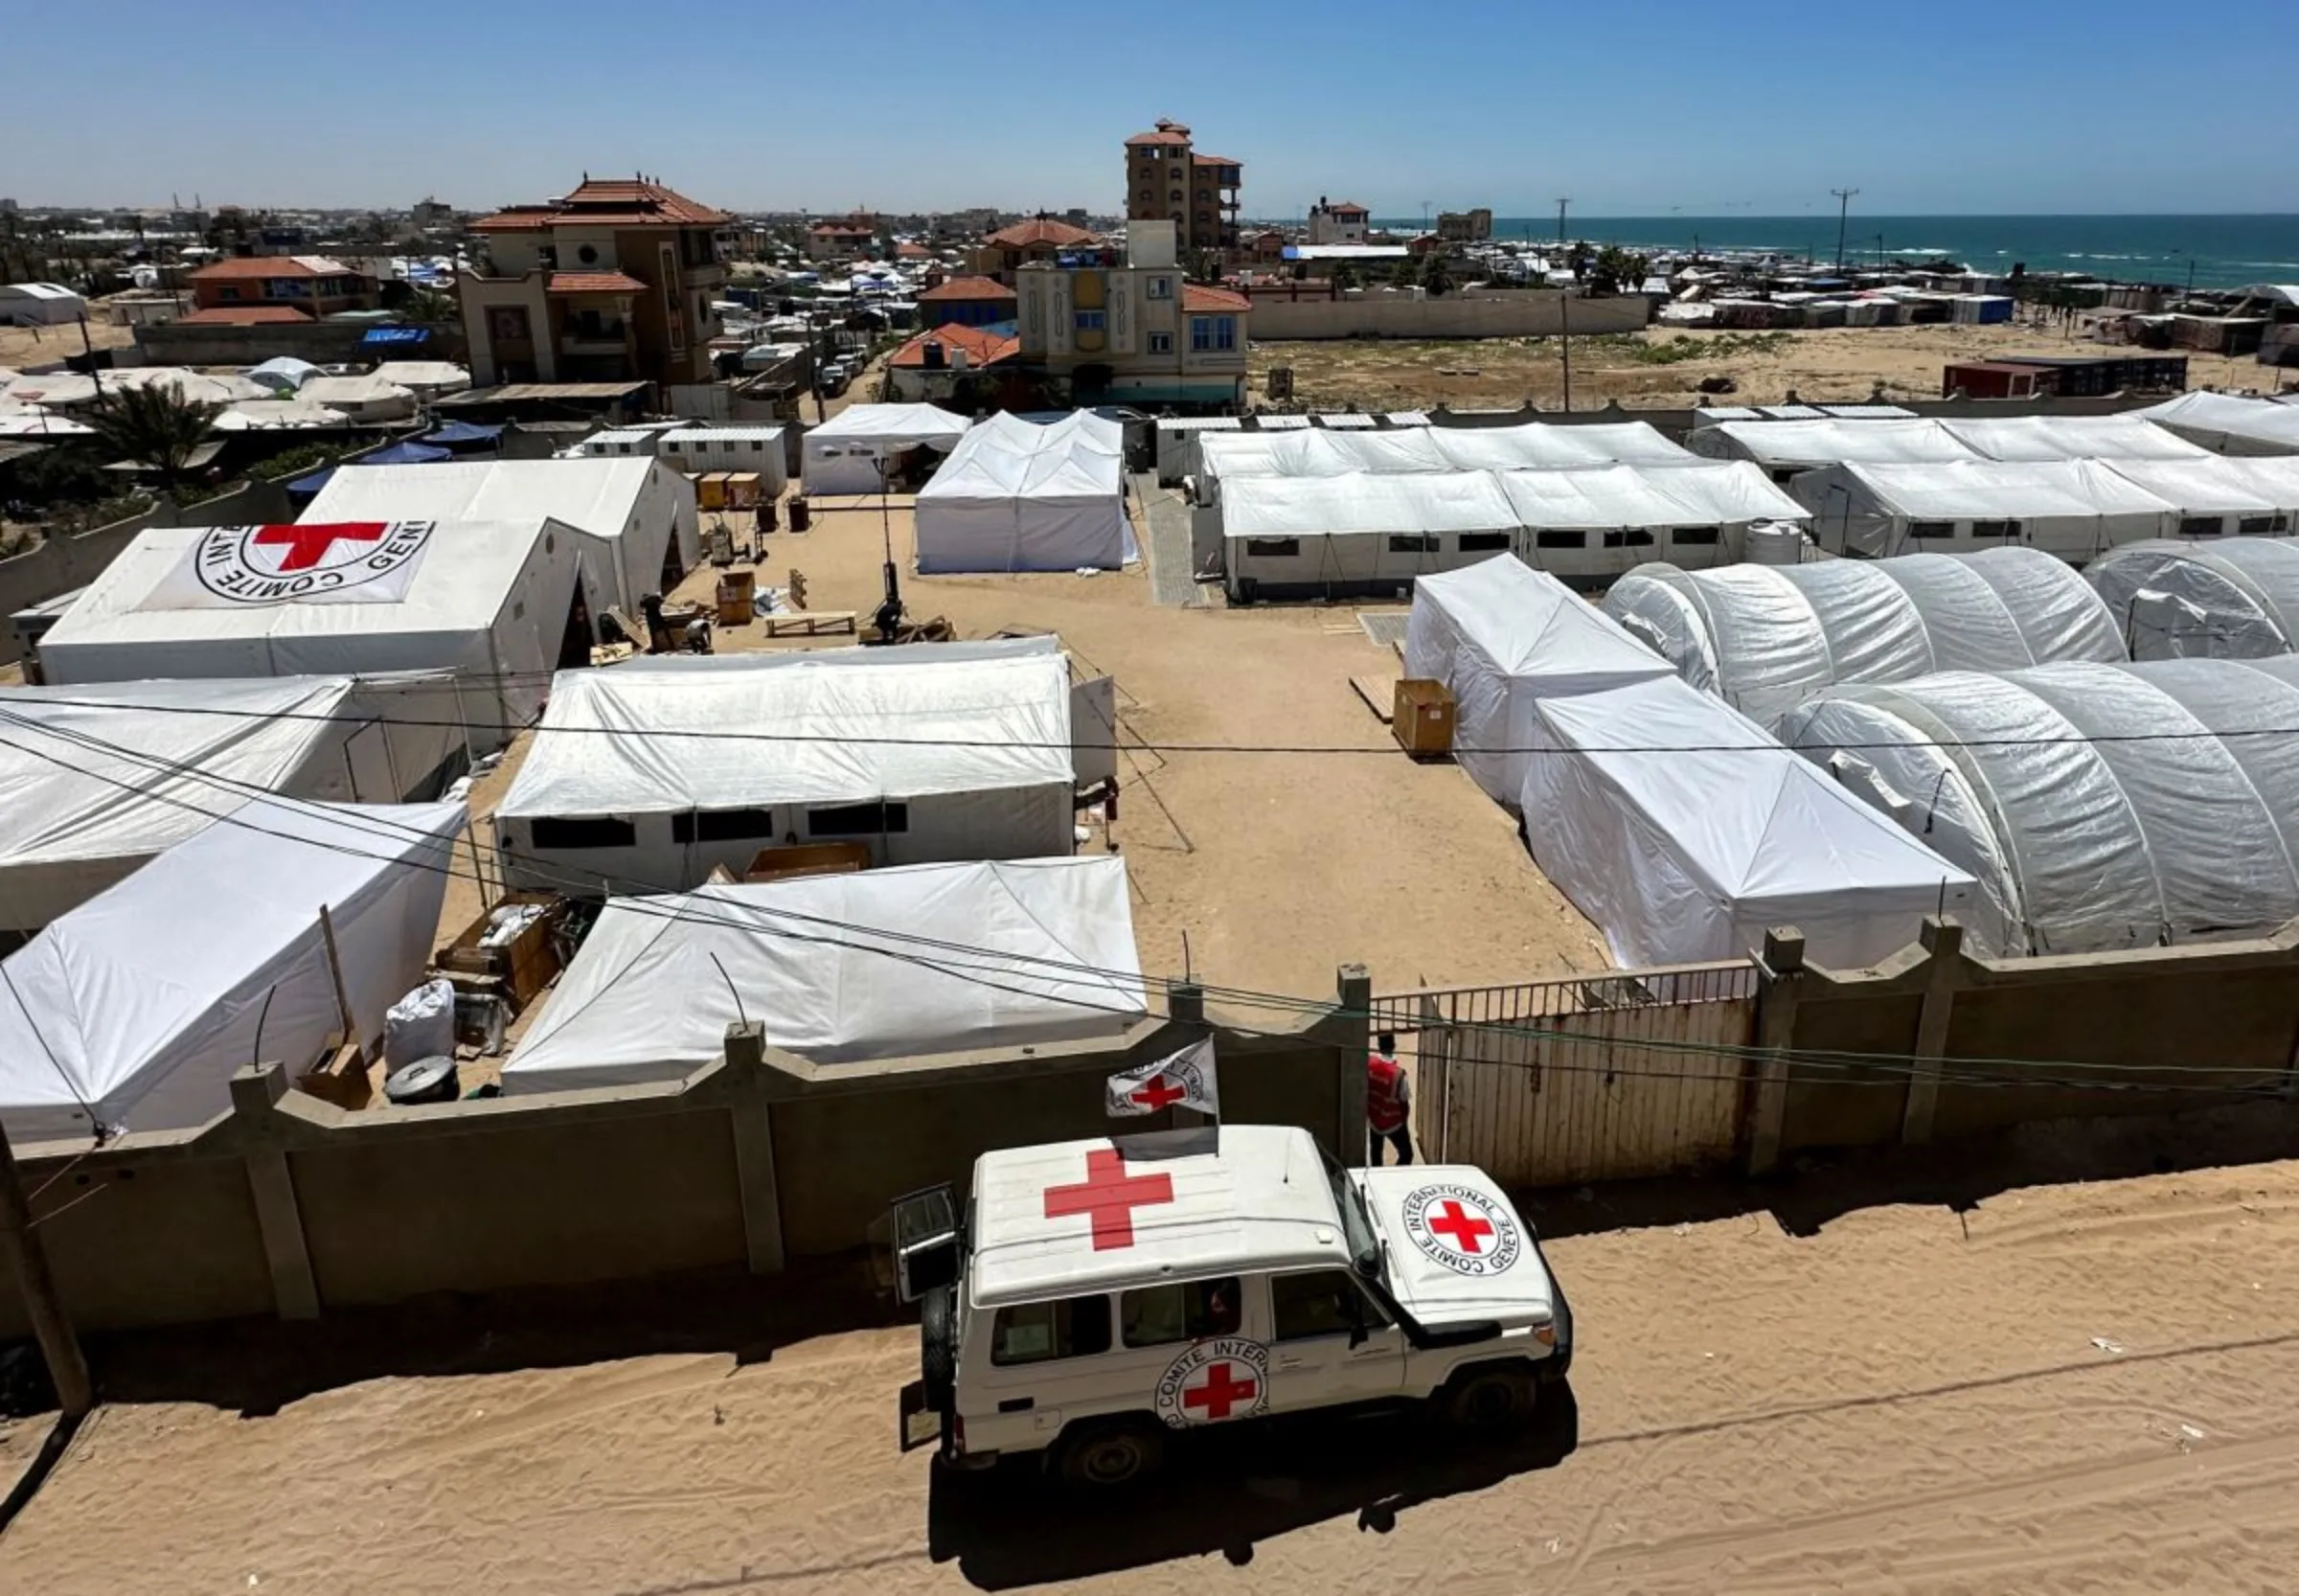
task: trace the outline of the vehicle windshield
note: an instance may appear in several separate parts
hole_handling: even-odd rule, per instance
[[[1378,1242],[1360,1190],[1344,1167],[1321,1147],[1318,1152],[1326,1167],[1330,1184],[1342,1218],[1344,1232],[1353,1260],[1360,1272],[1371,1274],[1377,1272],[1380,1257]]]

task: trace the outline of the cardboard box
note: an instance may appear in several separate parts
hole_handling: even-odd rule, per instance
[[[1455,719],[1455,699],[1444,683],[1428,679],[1403,678],[1396,684],[1391,725],[1398,743],[1416,759],[1443,758],[1450,753]]]

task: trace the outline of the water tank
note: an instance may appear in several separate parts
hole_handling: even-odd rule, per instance
[[[1755,521],[1749,526],[1745,537],[1745,560],[1750,563],[1764,565],[1796,565],[1802,562],[1807,540],[1803,530],[1794,523],[1783,521]]]

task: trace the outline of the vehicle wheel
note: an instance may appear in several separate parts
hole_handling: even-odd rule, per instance
[[[929,1399],[939,1405],[946,1401],[953,1388],[956,1357],[955,1304],[950,1287],[933,1287],[921,1298],[921,1365]]]
[[[1532,1374],[1520,1365],[1496,1365],[1468,1370],[1457,1376],[1445,1394],[1442,1406],[1445,1423],[1458,1429],[1475,1434],[1494,1434],[1515,1426],[1530,1417],[1536,1404],[1536,1386]]]
[[[1147,1422],[1122,1422],[1082,1426],[1062,1436],[1052,1461],[1054,1471],[1065,1485],[1085,1490],[1107,1490],[1130,1485],[1154,1473],[1163,1463],[1164,1438],[1162,1431]]]

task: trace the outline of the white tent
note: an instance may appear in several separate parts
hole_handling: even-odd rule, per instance
[[[1428,429],[1426,437],[1452,468],[1515,469],[1593,467],[1617,464],[1665,466],[1688,464],[1696,457],[1645,422],[1575,424],[1533,422],[1502,427],[1451,427]]]
[[[1696,458],[1642,422],[1578,425],[1536,422],[1491,428],[1417,427],[1383,431],[1334,432],[1323,429],[1285,432],[1209,433],[1196,440],[1201,465],[1198,503],[1216,503],[1221,482],[1251,477],[1326,477],[1343,475],[1593,467],[1612,465],[1680,466]]]
[[[387,361],[377,365],[373,375],[379,379],[408,390],[426,402],[446,395],[467,390],[472,385],[467,367],[449,361]]]
[[[211,428],[218,433],[344,430],[353,425],[348,414],[298,398],[290,399],[242,400],[229,404],[215,417]]]
[[[2130,460],[2177,460],[2202,457],[2206,451],[2150,422],[2128,414],[2101,416],[2029,416],[1975,419],[1944,417],[1940,423],[1956,439],[1987,458],[2002,461],[2037,461],[2096,459],[2116,463]]]
[[[87,303],[81,295],[62,285],[34,282],[0,284],[0,326],[59,326],[73,323],[86,314]]]
[[[1972,878],[1914,840],[1717,699],[1668,676],[1605,692],[1539,701],[1540,751],[1528,759],[1521,804],[1529,843],[1542,870],[1602,931],[1616,962],[1628,967],[1736,958],[1760,946],[1769,927],[1793,924],[1805,934],[1811,962],[1839,969],[1870,965],[1915,942],[1925,914],[1963,912]]]
[[[2078,565],[2124,543],[2160,536],[2168,531],[2174,507],[2098,461],[1966,461],[1915,466],[1852,463],[1797,475],[1789,490],[1811,513],[1815,541],[1829,551],[1876,558],[1920,551],[1963,552],[2013,542],[2028,544]]]
[[[1123,428],[1119,423],[1081,411],[1043,426],[1002,413],[968,430],[916,498],[915,524],[918,569],[922,573],[1116,570],[1139,556],[1125,507],[1122,468]]]
[[[1627,465],[1495,473],[1525,532],[1517,543],[1520,559],[1570,581],[1602,583],[1657,559],[1688,566],[1729,563],[1742,557],[1748,525],[1757,520],[1804,521],[1807,512],[1750,463],[1694,462],[1659,467]]]
[[[1554,579],[1532,570],[1513,556],[1500,555],[1465,568],[1422,578],[1415,585],[1403,656],[1405,676],[1444,682],[1456,701],[1453,751],[1460,764],[1491,797],[1512,808],[1519,801],[1524,776],[1524,753],[1535,741],[1536,706],[1543,697],[1604,690],[1670,673],[1670,666],[1605,615]]]
[[[444,886],[467,813],[461,802],[421,806],[317,806],[266,801],[191,838],[51,924],[5,963],[9,981],[0,988],[0,1122],[13,1143],[87,1138],[102,1129],[156,1130],[198,1127],[229,1106],[229,1078],[252,1060],[276,1060],[300,1072],[346,1024],[371,1046],[381,1038],[385,1010],[421,980],[436,937]],[[324,906],[335,949],[332,961],[320,914]]]
[[[2005,547],[1958,556],[1918,554],[1878,560],[1827,560],[1788,567],[1745,565],[1693,572],[1650,564],[1624,578],[1605,594],[1605,610],[1675,667],[1684,679],[1768,726],[1800,700],[1834,683],[1901,680],[1946,670],[2008,670],[2061,659],[2113,661],[2127,657],[2117,623],[2090,585],[2067,564],[2030,547]]]
[[[1882,464],[1937,464],[1979,459],[1979,452],[1958,440],[1941,422],[1927,419],[1852,420],[1831,417],[1815,420],[1726,422],[1694,429],[1687,439],[1691,451],[1713,458],[1753,460],[1780,482],[1800,471],[1851,463]]]
[[[2084,575],[2126,637],[2133,658],[2144,660],[2188,657],[2242,658],[2288,654],[2299,648],[2299,547],[2288,538],[2235,538],[2205,543],[2165,540],[2128,544],[2090,565]]]
[[[2213,452],[2231,455],[2299,454],[2299,412],[2269,400],[2197,391],[2129,414],[2151,421]]]
[[[2210,537],[2227,535],[2268,536],[2288,533],[2299,515],[2299,456],[2219,456],[2200,454],[2184,460],[2118,460],[2108,463],[2118,474],[2170,504],[2177,514],[2176,533],[2183,537]]]
[[[642,892],[684,891],[700,883],[718,863],[739,871],[762,849],[781,842],[860,841],[879,865],[1070,854],[1074,789],[1069,665],[1053,638],[1000,642],[634,660],[608,672],[563,672],[554,682],[546,716],[495,818],[496,836],[512,884]]]
[[[808,433],[802,445],[802,473],[806,492],[818,495],[876,494],[883,490],[887,465],[897,456],[922,446],[945,453],[953,449],[968,426],[967,419],[929,404],[853,404]]]
[[[1783,721],[1783,739],[1979,880],[1969,921],[1975,950],[2005,955],[2082,953],[2263,933],[2299,915],[2299,758],[2290,740],[2242,734],[2299,725],[2299,692],[2270,671],[2287,663],[2182,660],[2123,667],[2067,662],[1997,675],[1950,673],[1903,683],[1838,688],[1809,702]]]
[[[822,1064],[1113,1037],[1147,1014],[1123,860],[1105,856],[932,864],[767,883],[706,886],[689,895],[611,899],[501,1074],[507,1094],[674,1081],[720,1057],[727,1026],[744,1018],[763,1025],[767,1044]]]
[[[432,525],[419,556],[400,561],[404,594],[373,602],[330,602],[324,590],[309,596],[239,600],[203,593],[186,574],[216,555],[244,568],[243,550],[276,528],[148,528],[115,559],[39,644],[43,674],[54,686],[168,677],[203,678],[447,672],[455,674],[474,750],[489,752],[531,720],[568,645],[577,576],[577,539],[570,529],[552,519],[522,523],[455,522]]]
[[[1238,599],[1400,585],[1419,576],[1468,564],[1515,547],[1517,513],[1491,472],[1359,473],[1345,476],[1247,477],[1228,482],[1219,510],[1198,509],[1194,537],[1218,524],[1231,596]],[[1226,435],[1202,438],[1201,448]]]
[[[464,744],[449,677],[410,675],[361,680],[340,676],[239,680],[166,680],[0,690],[0,938],[34,931],[130,874],[152,857],[267,791],[314,800],[388,803],[433,795],[462,762]]]
[[[594,622],[611,604],[637,620],[644,596],[664,591],[701,559],[694,490],[679,472],[650,458],[518,461],[441,461],[427,464],[368,467],[349,465],[336,469],[299,519],[307,523],[417,519],[522,522],[548,516],[575,529],[581,540],[585,601]]]
[[[260,384],[282,397],[292,397],[309,380],[322,375],[322,369],[313,363],[292,356],[284,355],[273,357],[248,369],[244,375],[252,381]]]
[[[414,393],[376,375],[349,376],[312,376],[296,391],[304,401],[339,411],[361,425],[413,419],[419,406]]]

